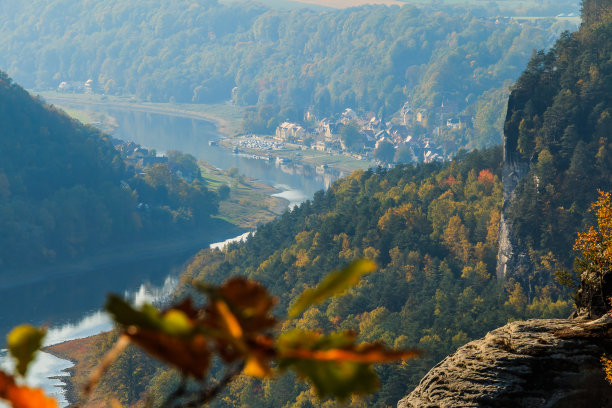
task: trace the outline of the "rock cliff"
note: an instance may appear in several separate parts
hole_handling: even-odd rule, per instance
[[[612,407],[612,386],[606,382],[600,361],[603,354],[612,354],[612,318],[606,315],[596,320],[567,319],[557,320],[533,320],[510,323],[487,334],[484,338],[469,343],[459,349],[436,366],[424,377],[414,391],[398,403],[397,408],[470,407],[530,407],[534,408],[595,407]]]
[[[514,198],[514,192],[521,179],[529,172],[529,164],[519,158],[519,156],[512,151],[513,147],[508,145],[507,139],[504,145],[504,160],[502,170],[503,196],[503,200],[498,239],[497,274],[498,280],[504,280],[509,275],[516,275],[512,271],[519,272],[530,267],[530,262],[526,250],[519,248],[513,235],[512,226],[507,220],[507,213],[511,202]]]

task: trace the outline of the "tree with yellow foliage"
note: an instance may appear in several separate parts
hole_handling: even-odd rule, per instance
[[[596,215],[596,226],[590,227],[588,231],[579,233],[574,245],[574,250],[580,252],[575,261],[575,268],[582,280],[576,296],[576,304],[579,314],[586,315],[590,317],[598,317],[609,311],[611,307],[609,298],[612,294],[612,206],[611,193],[599,191],[599,199],[590,206],[592,210]]]

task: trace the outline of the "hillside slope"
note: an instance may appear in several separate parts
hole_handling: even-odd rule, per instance
[[[409,100],[414,111],[427,109],[433,123],[437,114],[476,116],[476,127],[455,137],[456,145],[481,147],[499,144],[508,84],[518,77],[533,48],[547,47],[556,35],[572,26],[556,20],[499,21],[484,8],[455,6],[366,6],[340,10],[272,10],[255,3],[218,2],[214,0],[143,0],[128,2],[113,0],[83,2],[72,0],[5,0],[0,6],[0,65],[27,87],[40,90],[54,89],[66,81],[66,92],[78,91],[91,78],[94,93],[135,95],[143,100],[206,103],[230,100],[250,108],[244,119],[247,132],[269,132],[286,119],[302,121],[306,110],[313,109],[321,119],[349,108],[371,112],[387,120]]]
[[[191,293],[188,283],[194,280],[220,282],[233,275],[245,275],[266,285],[279,299],[277,313],[283,316],[296,294],[320,281],[327,273],[361,257],[371,258],[379,264],[379,270],[344,296],[319,305],[285,327],[356,330],[364,341],[381,340],[394,347],[419,347],[427,352],[423,358],[410,363],[380,367],[381,390],[366,403],[374,408],[391,406],[417,384],[418,379],[441,358],[466,342],[511,319],[527,317],[560,317],[568,315],[571,309],[556,286],[550,284],[548,294],[528,302],[520,287],[500,288],[495,279],[496,242],[501,201],[501,148],[490,150],[461,155],[453,163],[410,166],[355,172],[273,222],[262,226],[244,243],[232,245],[224,251],[205,250],[198,254],[183,276],[181,294]],[[241,406],[248,403],[250,407],[294,407],[322,405],[306,385],[288,377],[263,382],[242,377],[212,404],[217,407]],[[160,401],[172,382],[172,375],[165,372],[148,386],[154,400]],[[355,399],[349,406],[359,407],[367,402]],[[323,406],[335,406],[334,402],[325,402]]]
[[[218,199],[198,180],[188,183],[172,174],[167,167],[159,166],[148,170],[144,176],[128,171],[121,156],[108,137],[93,127],[85,126],[29,94],[0,70],[0,232],[0,272],[4,272],[67,261],[111,245],[126,244],[143,239],[211,225],[210,215],[216,211]],[[136,205],[141,202],[147,203],[149,210],[140,212]]]
[[[570,269],[573,257],[572,246],[576,233],[592,220],[593,214],[588,211],[589,204],[595,200],[598,188],[609,192],[612,188],[612,67],[612,22],[609,1],[587,1],[583,3],[588,16],[578,32],[564,34],[549,52],[539,52],[534,56],[512,90],[509,100],[505,131],[504,186],[506,190],[500,240],[503,244],[500,250],[499,274],[520,281],[534,293],[552,278],[551,273],[558,268]]]

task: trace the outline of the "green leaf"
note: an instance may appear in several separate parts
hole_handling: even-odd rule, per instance
[[[351,333],[333,333],[325,336],[315,332],[307,332],[299,330],[294,330],[280,335],[277,345],[279,352],[279,369],[294,369],[301,378],[310,380],[320,398],[329,396],[344,400],[353,394],[367,394],[378,390],[379,382],[377,376],[373,369],[371,364],[340,360],[321,361],[315,358],[303,358],[298,356],[309,352],[324,351],[332,351],[353,347],[355,342],[355,335]],[[282,357],[292,354],[296,357]]]
[[[330,273],[316,288],[305,290],[298,298],[289,311],[289,317],[293,318],[296,317],[313,304],[319,303],[332,296],[340,295],[352,286],[356,285],[364,274],[370,273],[376,271],[376,264],[372,261],[366,259],[362,259],[354,262],[342,270]]]
[[[156,330],[163,332],[169,335],[179,336],[192,334],[194,326],[185,312],[178,309],[171,309],[163,314],[153,306],[148,304],[143,305],[140,311],[135,309],[127,302],[117,295],[110,295],[105,307],[107,311],[113,315],[115,321],[124,326],[135,326],[141,329]]]
[[[34,358],[35,353],[39,350],[42,345],[42,342],[46,334],[46,330],[37,328],[33,326],[25,324],[16,327],[8,334],[7,338],[8,348],[11,354],[17,361],[16,370],[21,376],[25,376],[29,365]]]
[[[162,325],[159,311],[153,306],[145,304],[140,311],[135,309],[127,302],[119,296],[112,294],[108,296],[108,299],[105,308],[113,317],[116,322],[124,326],[136,326],[140,328],[155,330],[158,329],[162,329]]]

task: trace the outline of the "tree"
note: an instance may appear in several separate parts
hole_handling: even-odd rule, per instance
[[[346,149],[358,151],[363,148],[363,137],[360,132],[358,124],[352,121],[347,124],[341,127],[339,134],[340,139],[344,145]]]
[[[374,152],[374,157],[383,162],[392,163],[395,156],[395,146],[390,142],[385,140],[380,142],[379,142]]]
[[[598,317],[608,312],[611,307],[610,297],[612,293],[612,202],[610,193],[599,190],[599,198],[591,205],[591,209],[596,215],[596,226],[591,226],[588,231],[579,233],[574,245],[574,250],[580,252],[575,261],[575,268],[581,279],[581,284],[576,297],[576,303],[579,313],[585,313],[591,316]]]

